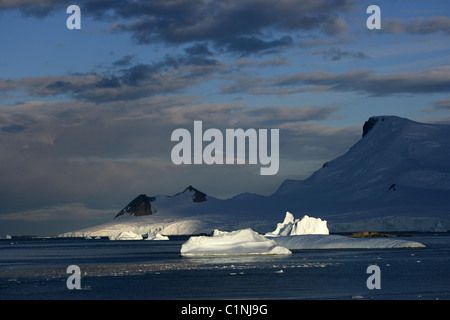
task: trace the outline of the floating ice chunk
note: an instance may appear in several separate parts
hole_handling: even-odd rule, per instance
[[[166,236],[161,235],[160,233],[155,233],[157,234],[148,234],[147,238],[145,239],[148,240],[168,240],[170,239]]]
[[[141,240],[143,239],[142,235],[137,234],[130,231],[124,231],[119,233],[110,235],[108,236],[109,240]]]
[[[282,236],[273,238],[276,243],[291,250],[300,249],[359,249],[366,248],[364,249],[379,248],[411,248],[426,247],[422,244],[417,242],[391,238],[350,238],[345,236],[335,235],[299,235],[295,236]]]
[[[329,234],[329,231],[327,227],[327,221],[319,218],[315,218],[305,215],[300,219],[294,219],[294,216],[290,212],[286,212],[286,215],[283,223],[278,223],[276,229],[272,232],[266,234],[266,236],[276,237],[277,236],[287,236],[309,234]]]
[[[271,239],[268,239],[254,231],[250,229],[243,229],[230,232],[215,230],[212,236],[199,236],[191,237],[181,246],[181,256],[187,256],[210,255],[255,255],[259,254],[264,255],[280,255],[291,254],[291,251],[279,245]]]

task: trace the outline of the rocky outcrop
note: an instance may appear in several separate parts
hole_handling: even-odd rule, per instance
[[[368,121],[365,122],[363,126],[363,132],[362,137],[366,136],[367,134],[375,125],[377,123],[380,121],[384,121],[384,116],[375,116],[369,118]]]
[[[155,200],[155,198],[153,197],[149,197],[144,194],[142,194],[137,197],[133,200],[116,215],[115,218],[116,218],[123,215],[142,216],[150,215],[156,213],[157,209],[152,206],[151,202]]]

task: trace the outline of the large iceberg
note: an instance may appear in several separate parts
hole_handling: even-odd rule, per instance
[[[180,254],[183,256],[216,255],[282,255],[291,254],[291,251],[279,245],[274,241],[265,237],[250,229],[243,229],[229,232],[214,230],[212,236],[199,236],[191,237],[181,246]]]
[[[276,230],[265,235],[274,240],[277,244],[290,250],[313,249],[354,249],[387,248],[399,248],[426,247],[422,244],[417,242],[390,238],[351,238],[339,235],[330,235],[327,226],[327,221],[319,218],[311,218],[306,215],[301,219],[294,219],[294,216],[288,211],[283,222],[277,224]]]
[[[327,221],[319,218],[315,218],[305,215],[300,219],[294,219],[294,216],[290,212],[286,212],[286,215],[283,223],[278,223],[276,229],[272,232],[266,234],[266,236],[274,237],[283,236],[301,235],[308,234],[323,234],[328,235],[329,231],[327,227]]]

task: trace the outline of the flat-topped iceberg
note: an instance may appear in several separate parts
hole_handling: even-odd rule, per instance
[[[424,247],[426,246],[418,242],[397,239],[389,237],[387,238],[351,238],[339,235],[321,235],[318,234],[314,235],[283,236],[272,238],[276,243],[291,250],[310,249],[366,249],[389,248],[415,248]]]
[[[291,251],[279,245],[274,241],[265,237],[250,229],[243,229],[229,232],[214,230],[212,236],[199,236],[191,237],[182,245],[180,253],[182,256],[223,255],[282,255],[291,254]]]
[[[327,227],[327,221],[319,218],[315,218],[305,215],[300,219],[294,219],[294,216],[290,212],[286,212],[286,215],[283,223],[278,223],[276,229],[272,232],[266,234],[266,236],[274,237],[283,236],[301,235],[308,234],[329,234],[329,231]]]

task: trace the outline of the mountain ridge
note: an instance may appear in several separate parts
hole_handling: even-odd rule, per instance
[[[363,136],[347,152],[328,162],[305,180],[284,180],[276,191],[269,196],[247,193],[223,200],[212,197],[191,186],[173,196],[155,197],[150,203],[157,213],[146,216],[140,223],[150,225],[167,235],[171,232],[182,232],[180,228],[182,221],[189,221],[191,231],[202,232],[218,227],[231,229],[243,226],[264,229],[273,229],[273,225],[282,220],[286,211],[294,212],[296,216],[303,214],[328,220],[331,231],[371,229],[369,231],[417,231],[413,229],[434,230],[450,230],[450,165],[447,160],[450,156],[450,125],[440,124],[426,124],[395,116],[372,116],[363,124]],[[135,224],[144,217],[136,216],[129,222]]]

